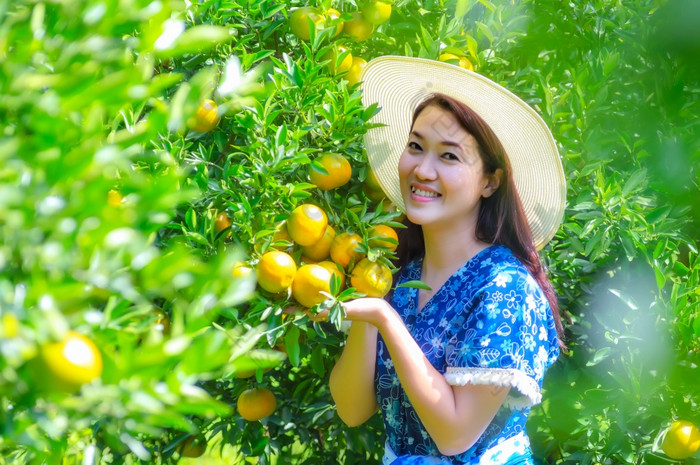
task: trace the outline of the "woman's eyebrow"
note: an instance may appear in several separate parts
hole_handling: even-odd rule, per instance
[[[461,144],[457,142],[449,140],[444,140],[439,143],[442,145],[453,147],[455,147],[461,150],[463,150],[463,148]],[[411,136],[412,135],[419,139],[424,140],[424,138],[421,134],[414,130],[412,131],[411,132]]]

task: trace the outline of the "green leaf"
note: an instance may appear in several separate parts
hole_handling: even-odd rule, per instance
[[[420,289],[421,289],[429,291],[432,291],[432,288],[423,282],[419,280],[410,280],[412,281],[407,281],[395,287],[415,288]]]
[[[312,351],[310,359],[310,364],[315,373],[320,377],[325,377],[325,369],[323,351],[323,347],[320,345],[316,345]]]
[[[628,197],[631,193],[635,191],[646,182],[647,172],[644,168],[633,173],[625,183],[622,192],[623,197]]]
[[[298,366],[300,361],[300,349],[298,341],[300,333],[298,328],[294,325],[290,325],[285,335],[284,339],[285,343],[285,347],[290,361],[293,366]]]
[[[587,367],[594,366],[598,364],[608,358],[610,354],[612,349],[609,347],[605,347],[596,351],[594,355],[586,364]]]
[[[172,47],[158,52],[158,55],[162,57],[179,57],[186,54],[199,53],[207,51],[221,44],[231,41],[234,37],[235,30],[220,26],[204,25],[198,25],[187,30],[176,39]]]
[[[455,18],[461,18],[467,14],[473,7],[475,3],[475,0],[458,0],[456,4],[455,13]]]

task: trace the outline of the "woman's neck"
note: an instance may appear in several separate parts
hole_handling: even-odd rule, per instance
[[[423,233],[425,248],[425,256],[423,260],[423,272],[429,276],[432,275],[436,277],[444,273],[452,274],[465,263],[490,245],[477,239],[474,230],[470,228],[463,230],[449,230],[438,228],[424,228]]]

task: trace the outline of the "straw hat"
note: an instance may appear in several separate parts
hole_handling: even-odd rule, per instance
[[[365,106],[377,103],[381,109],[370,122],[386,125],[368,130],[364,139],[371,167],[388,198],[401,210],[405,211],[398,178],[398,161],[407,143],[413,111],[429,94],[437,92],[453,97],[466,104],[487,122],[504,147],[511,164],[516,188],[520,198],[537,248],[541,248],[552,238],[562,221],[566,196],[566,183],[561,162],[553,136],[540,116],[525,102],[503,87],[483,76],[451,64],[425,59],[395,56],[383,56],[372,60],[367,64],[361,76],[362,100]]]

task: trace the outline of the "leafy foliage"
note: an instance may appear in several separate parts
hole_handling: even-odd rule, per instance
[[[588,0],[577,2],[457,0],[395,1],[390,18],[361,43],[335,33],[332,23],[303,42],[291,33],[286,18],[303,2],[222,0],[155,2],[136,0],[54,2],[0,0],[0,424],[0,463],[179,461],[181,443],[193,435],[208,440],[208,456],[236,463],[378,463],[383,444],[380,417],[359,428],[346,428],[334,414],[326,377],[343,345],[339,307],[329,298],[332,324],[313,321],[313,314],[289,312],[292,297],[255,290],[253,278],[234,274],[242,263],[252,268],[267,250],[286,250],[301,264],[301,250],[281,234],[280,225],[297,205],[311,202],[323,208],[336,231],[358,233],[367,245],[372,224],[396,225],[398,214],[367,195],[368,168],[361,140],[377,107],[362,108],[359,88],[328,68],[333,44],[344,44],[355,58],[397,54],[436,59],[444,52],[467,57],[479,72],[515,91],[541,114],[558,140],[568,182],[568,205],[561,231],[541,253],[569,319],[568,351],[546,377],[543,406],[533,409],[528,430],[541,463],[670,463],[658,446],[663,430],[677,417],[700,423],[698,368],[700,361],[700,260],[694,238],[700,230],[698,119],[699,109],[697,6],[692,0]],[[59,389],[41,368],[41,352],[46,342],[61,339],[70,328],[86,335],[96,344],[105,364],[100,378],[71,393]],[[352,182],[331,191],[318,191],[307,177],[318,155],[341,152],[353,166]],[[258,422],[243,421],[234,408],[240,392],[257,385],[268,387],[278,399],[274,414]],[[189,130],[199,104],[210,97],[218,104],[218,125],[211,133]],[[323,0],[315,6],[341,10],[340,23],[364,5]],[[391,252],[362,245],[369,257],[390,265]],[[335,283],[332,294],[340,301],[357,295]],[[215,219],[223,212],[229,223],[219,228]]]

